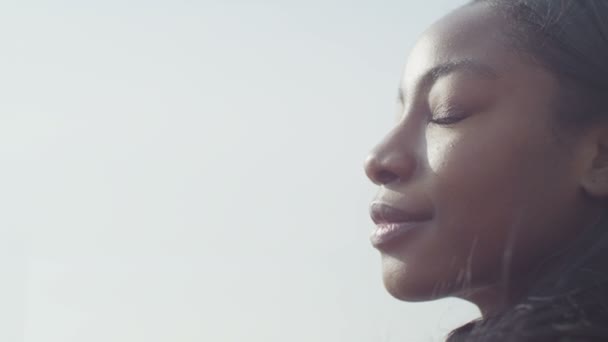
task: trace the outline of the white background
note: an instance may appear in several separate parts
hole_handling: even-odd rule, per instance
[[[366,207],[377,189],[363,176],[364,156],[392,125],[397,85],[407,53],[424,28],[463,0],[404,1],[278,1],[210,0],[6,1],[0,2],[0,324],[1,341],[53,342],[268,341],[370,342],[441,340],[450,329],[479,315],[472,305],[452,299],[429,303],[402,303],[390,297],[382,287],[378,254],[368,243],[371,224]]]

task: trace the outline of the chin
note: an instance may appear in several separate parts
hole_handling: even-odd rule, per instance
[[[453,283],[436,277],[426,272],[421,272],[424,274],[417,274],[416,270],[412,269],[408,269],[404,263],[393,259],[393,260],[386,260],[383,264],[383,280],[384,286],[388,293],[395,298],[403,301],[414,302],[430,301],[447,297],[451,295],[451,289],[446,286],[438,285]]]
[[[430,285],[426,286],[421,284],[413,283],[396,279],[392,276],[385,276],[383,279],[385,290],[393,297],[399,300],[409,302],[417,302],[428,301],[443,298],[439,293],[433,293],[434,286]]]

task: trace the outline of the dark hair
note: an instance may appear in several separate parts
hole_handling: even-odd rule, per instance
[[[560,90],[555,102],[558,127],[574,132],[582,125],[592,124],[598,120],[608,120],[608,0],[473,0],[468,6],[473,6],[481,3],[491,6],[495,13],[506,22],[505,33],[513,48],[531,61],[540,65],[556,75],[560,82]],[[551,256],[551,264],[557,266],[544,270],[532,284],[529,291],[512,306],[495,315],[471,322],[453,331],[448,337],[447,342],[468,341],[508,341],[512,342],[575,341],[608,341],[608,216],[601,221],[581,232],[580,237],[558,255]]]
[[[608,113],[604,112],[606,105],[605,97],[608,92],[608,1],[602,0],[472,0],[471,5],[482,3],[490,5],[498,15],[504,18],[507,25],[505,33],[514,48],[530,59],[554,73],[561,82],[561,90],[557,103],[559,109],[556,113],[563,129],[570,127],[577,128],[581,124],[592,122],[596,119],[608,118]]]

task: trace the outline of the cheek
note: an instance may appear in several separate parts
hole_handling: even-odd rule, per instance
[[[534,188],[538,188],[546,175],[546,159],[541,158],[543,149],[531,134],[527,139],[520,130],[518,137],[507,130],[496,130],[492,131],[477,129],[459,131],[439,128],[433,131],[429,129],[427,145],[430,191],[442,232],[449,235],[450,230],[463,239],[485,234],[490,226],[496,243],[500,243],[501,237],[506,235],[515,217],[534,206]]]
[[[427,140],[427,149],[428,175],[431,179],[433,196],[458,196],[469,200],[479,196],[487,196],[492,194],[487,192],[501,185],[505,185],[505,181],[517,182],[521,174],[519,168],[526,164],[526,155],[516,152],[520,148],[510,140],[502,141],[495,135],[486,134],[480,131],[459,131],[434,127],[428,129]]]
[[[532,184],[538,183],[539,177],[543,177],[549,156],[543,143],[527,132],[500,129],[488,130],[471,128],[459,130],[437,127],[430,127],[427,131],[427,146],[426,153],[428,165],[429,176],[433,178],[432,182],[437,189],[432,190],[438,195],[446,195],[446,191],[450,188],[459,189],[452,194],[473,197],[499,196],[504,197],[518,189],[525,190]]]
[[[429,127],[427,135],[428,178],[426,183],[435,208],[436,220],[433,232],[426,237],[424,249],[420,249],[426,260],[434,260],[446,271],[447,277],[452,278],[461,270],[469,266],[473,268],[472,272],[477,276],[483,274],[482,278],[494,276],[487,270],[496,268],[502,257],[502,251],[516,213],[527,205],[524,191],[526,187],[524,178],[529,172],[524,165],[529,157],[516,151],[521,147],[509,140],[501,140],[499,134],[490,134],[481,130],[454,130],[438,127]],[[455,265],[448,263],[447,256],[457,261]]]
[[[460,141],[463,139],[463,135],[455,132],[448,134],[442,134],[437,130],[428,129],[427,132],[426,142],[427,140],[427,149],[426,154],[428,162],[428,166],[431,173],[436,174],[442,170],[447,168],[451,159],[454,159],[454,149],[458,146]],[[459,163],[460,160],[456,159]]]
[[[537,225],[532,216],[536,212],[548,214],[546,194],[557,200],[561,195],[551,183],[558,184],[564,180],[562,173],[551,170],[567,168],[560,162],[558,151],[552,147],[538,130],[525,130],[520,127],[503,125],[481,129],[472,125],[467,130],[464,125],[458,129],[431,127],[427,130],[428,184],[436,211],[437,226],[432,238],[433,249],[441,251],[463,261],[470,257],[473,241],[478,241],[475,250],[475,262],[486,266],[477,265],[477,270],[486,269],[500,261],[505,246],[516,225],[525,229]]]

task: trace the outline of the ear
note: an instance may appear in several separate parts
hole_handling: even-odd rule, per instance
[[[606,127],[595,129],[587,138],[588,147],[586,154],[585,170],[581,180],[581,184],[586,193],[591,196],[598,199],[604,199],[608,198],[608,125],[601,124]]]

